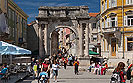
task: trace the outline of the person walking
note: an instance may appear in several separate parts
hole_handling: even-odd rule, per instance
[[[66,57],[64,60],[64,69],[66,69],[67,63]]]
[[[41,71],[42,66],[41,59],[38,60],[40,61],[36,60],[37,64],[37,70],[38,76],[39,78],[39,74]]]
[[[78,71],[79,61],[76,60],[78,59],[75,60],[73,65],[76,67],[74,67],[75,69],[75,75],[78,75]]]
[[[54,82],[57,82],[57,78],[58,74],[59,66],[57,63],[57,61],[53,61],[55,62],[52,64],[52,70],[54,78]]]
[[[126,77],[125,67],[124,69],[125,65],[123,62],[119,62],[117,68],[115,68],[114,72],[113,70],[113,75],[111,77],[111,82],[109,83],[126,83],[127,75]],[[116,79],[116,77],[117,77],[117,78]]]
[[[37,78],[38,73],[37,72],[37,63],[35,63],[33,67],[34,74],[33,75],[34,78]]]
[[[32,58],[31,65],[31,71],[34,78],[34,72],[33,67],[35,63],[35,58]]]

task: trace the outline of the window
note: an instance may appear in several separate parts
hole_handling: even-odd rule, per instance
[[[118,6],[117,5],[117,0],[109,0],[109,8],[114,7]]]
[[[116,4],[117,0],[112,0],[111,4],[113,8],[114,7],[116,6]]]
[[[124,16],[124,26],[133,26],[133,16]]]
[[[105,11],[107,8],[107,0],[105,0]]]
[[[104,27],[104,20],[102,20],[102,24],[101,25],[103,29]]]
[[[92,35],[93,38],[92,39],[93,41],[97,41],[97,35],[95,34]]]
[[[115,27],[115,18],[111,18],[111,23],[112,27]]]
[[[7,9],[7,0],[5,0],[5,9]]]
[[[133,4],[133,0],[126,0],[126,4],[131,5],[129,4]]]
[[[104,10],[104,2],[102,2],[102,13]]]
[[[1,7],[1,0],[0,1],[0,9]]]
[[[127,38],[127,50],[129,51],[133,51],[133,37],[129,37],[131,38]]]
[[[127,16],[127,20],[128,24],[127,22],[128,26],[133,26],[133,16]]]
[[[108,28],[108,19],[106,17],[105,22],[105,28]]]
[[[11,19],[11,9],[9,7],[8,10],[9,14],[8,12],[9,19]]]
[[[12,20],[15,21],[15,13],[16,12],[12,11]]]
[[[117,17],[111,17],[113,18],[109,18],[109,27],[117,27],[117,23],[118,25],[117,21]]]
[[[93,29],[96,28],[96,23],[93,23],[92,25]]]

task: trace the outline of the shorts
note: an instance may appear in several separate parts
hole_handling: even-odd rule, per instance
[[[58,70],[53,70],[53,74],[56,76],[58,76]]]

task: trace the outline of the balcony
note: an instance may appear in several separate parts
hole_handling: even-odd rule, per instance
[[[103,29],[103,33],[106,33],[104,34],[109,33],[114,33],[116,30],[116,28],[109,27],[111,28],[101,28]]]

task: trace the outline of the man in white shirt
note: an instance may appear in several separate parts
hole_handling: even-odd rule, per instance
[[[58,74],[59,66],[57,63],[57,61],[54,61],[54,65],[53,63],[52,66],[53,76],[55,76],[55,82],[57,82],[57,78]]]

